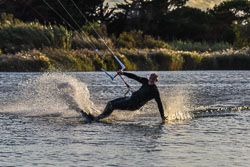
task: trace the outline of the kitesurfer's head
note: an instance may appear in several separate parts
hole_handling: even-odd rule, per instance
[[[156,83],[158,80],[158,75],[156,73],[152,73],[149,78],[148,84],[151,85],[156,84]]]

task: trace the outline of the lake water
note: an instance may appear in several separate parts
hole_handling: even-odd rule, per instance
[[[38,166],[59,166],[112,166],[125,167],[129,166],[144,167],[160,166],[183,167],[209,167],[214,166],[239,167],[250,167],[250,71],[175,71],[173,72],[159,72],[159,81],[158,85],[168,120],[162,124],[156,103],[151,101],[138,111],[114,111],[110,117],[102,122],[89,124],[85,123],[79,114],[72,109],[72,105],[79,107],[94,114],[100,113],[108,101],[118,97],[122,97],[127,90],[120,78],[111,81],[104,73],[98,72],[72,73],[0,73],[0,166],[25,166],[29,167]],[[124,77],[134,91],[141,85],[134,81]],[[151,72],[134,72],[138,75],[147,77]]]

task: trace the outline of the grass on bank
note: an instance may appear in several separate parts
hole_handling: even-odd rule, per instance
[[[166,70],[250,70],[250,48],[246,48],[241,50],[230,50],[221,52],[203,53],[183,51],[177,51],[166,49],[143,49],[139,51],[134,49],[121,49],[116,51],[115,53],[125,65],[127,70],[155,70],[159,71]],[[115,71],[119,66],[111,54],[106,51],[95,52],[87,49],[70,50],[45,48],[38,50],[36,49],[20,52],[13,54],[2,54],[0,57],[0,71],[41,71],[45,72],[52,71],[100,71],[101,68],[111,71]]]
[[[83,27],[85,33],[71,31],[62,26],[54,25],[42,25],[36,22],[26,23],[14,19],[12,15],[3,15],[0,20],[0,71],[95,71],[104,68],[107,70],[117,70],[118,65],[111,54],[107,49],[107,46],[112,49],[115,53],[124,63],[128,70],[214,70],[229,69],[233,70],[237,69],[246,70],[250,69],[249,47],[239,50],[233,50],[231,45],[224,42],[212,44],[205,42],[190,42],[178,41],[166,42],[159,39],[155,39],[148,35],[144,35],[142,31],[137,31],[125,32],[116,37],[115,36],[107,37],[107,33],[105,33],[105,27],[99,31],[103,32],[103,39],[97,38],[90,30],[87,26]],[[97,53],[95,49],[99,50]]]

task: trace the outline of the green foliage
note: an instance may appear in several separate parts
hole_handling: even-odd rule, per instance
[[[117,38],[113,38],[113,40],[116,45],[116,47],[121,48],[142,48],[140,49],[146,48],[150,48],[148,49],[155,48],[165,48],[169,47],[166,43],[160,40],[157,40],[152,37],[153,36],[148,35],[144,35],[142,31],[141,30],[135,31],[137,30],[135,30],[128,32],[124,32],[120,34],[120,36],[116,39]]]
[[[153,70],[180,70],[182,69],[183,59],[178,53],[176,53],[164,51],[162,53],[162,51],[160,52],[154,52],[149,54],[149,55],[153,62],[155,66],[154,66]]]
[[[239,24],[244,23],[250,16],[249,10],[250,6],[249,0],[237,0],[223,1],[222,3],[210,10],[202,11],[201,9],[184,6],[186,2],[185,0],[170,0],[166,1],[162,0],[133,0],[131,1],[126,1],[122,4],[117,5],[119,10],[114,15],[112,23],[108,24],[109,32],[113,33],[117,36],[125,31],[128,32],[132,30],[141,30],[147,34],[169,41],[173,40],[177,40],[201,42],[205,41],[214,42],[227,42],[231,44],[235,43],[236,37],[232,25],[233,21]]]
[[[100,24],[96,22],[92,22],[94,23],[87,23],[82,27],[84,28],[82,28],[84,32],[85,32],[90,36],[92,36],[96,38],[105,37],[109,36],[108,35],[107,32],[107,28],[105,24]]]
[[[249,70],[250,68],[249,64],[250,62],[250,56],[242,53],[237,52],[233,54],[231,53],[226,53],[219,55],[216,56],[215,59],[216,57],[217,66],[218,70],[240,70],[244,69],[245,70]]]
[[[76,69],[80,67],[79,66],[77,63],[77,59],[71,55],[71,54],[64,50],[54,49],[56,50],[48,50],[51,51],[45,54],[49,57],[49,59],[51,64],[53,65],[52,68],[53,70],[53,68],[57,71],[61,71],[65,70],[70,71],[76,71]]]
[[[1,25],[17,25],[20,20],[27,22],[32,22],[37,21],[41,23],[56,25],[63,25],[75,31],[80,31],[82,26],[88,36],[92,36],[98,40],[99,36],[94,31],[92,27],[103,37],[108,37],[108,35],[114,34],[118,37],[117,41],[113,41],[117,47],[142,48],[154,48],[163,47],[164,41],[153,40],[159,38],[167,41],[176,40],[202,42],[204,41],[215,42],[227,42],[238,47],[246,46],[245,42],[240,40],[239,34],[244,34],[244,28],[238,27],[236,31],[231,23],[235,22],[239,25],[243,25],[250,16],[249,10],[250,6],[249,0],[236,0],[224,1],[210,10],[204,11],[197,8],[192,8],[185,5],[188,0],[126,0],[122,3],[117,4],[115,8],[108,8],[108,5],[104,6],[105,0],[84,0],[71,2],[67,0],[53,1],[46,1],[49,5],[42,1],[32,0],[25,1],[9,0],[2,0],[0,4],[0,12],[2,16]],[[66,46],[59,41],[58,44]],[[8,15],[3,12],[12,13]],[[130,32],[136,29],[135,33]],[[91,21],[91,26],[87,21]],[[77,11],[79,7],[81,12]],[[64,5],[64,9],[60,4]],[[21,20],[14,19],[14,17],[19,19]],[[129,32],[128,34],[122,32]],[[80,13],[83,12],[84,16]],[[71,18],[68,13],[72,16]],[[52,10],[49,6],[53,8]]]
[[[174,39],[187,41],[188,40],[197,41],[201,42],[202,41],[209,40],[211,39],[210,32],[210,25],[209,27],[210,16],[205,12],[200,10],[200,9],[188,7],[182,7],[171,12],[163,18],[160,22],[158,34],[161,38],[169,40],[176,40]],[[164,27],[164,29],[162,28],[160,27]]]
[[[241,70],[250,69],[249,65],[250,61],[250,53],[249,48],[237,51],[228,49],[232,47],[229,43],[223,42],[214,43],[204,42],[181,41],[179,40],[167,43],[150,35],[145,34],[140,30],[135,30],[121,33],[117,38],[113,36],[110,38],[106,37],[106,33],[102,34],[105,40],[105,44],[102,39],[95,35],[90,26],[85,26],[84,29],[87,30],[87,34],[69,31],[64,27],[60,25],[42,25],[36,22],[25,23],[19,20],[14,19],[13,15],[3,14],[0,21],[0,71],[98,71],[102,68],[109,70],[117,70],[119,66],[112,54],[108,52],[106,44],[112,49],[125,65],[127,70],[223,70],[227,69],[234,70]],[[244,24],[235,24],[234,31],[236,35],[236,39],[235,46],[239,47],[244,46],[249,46],[249,22],[244,22]],[[99,32],[103,30],[98,23],[92,23]],[[99,50],[97,53],[95,47]],[[229,37],[230,34],[225,37]]]
[[[53,49],[48,49],[50,48],[42,50],[47,56],[49,59],[51,65],[52,65],[49,71],[93,71],[97,70],[98,59],[98,55],[93,51],[87,50],[73,50]]]
[[[250,70],[250,55],[249,57],[250,49],[246,47],[246,49],[236,51],[232,50],[221,52],[204,53],[192,52],[176,51],[165,49],[155,49],[151,50],[145,49],[141,50],[129,49],[122,49],[118,51],[123,54],[115,53],[125,65],[127,70]],[[102,68],[113,71],[117,70],[120,66],[113,57],[113,55],[105,53],[105,51],[100,51],[98,55],[95,51],[93,51],[86,49],[72,50],[56,49],[47,48],[40,50],[33,49],[35,50],[24,51],[13,54],[2,54],[0,57],[0,71],[98,71]]]
[[[62,16],[69,23],[77,28],[79,28],[67,13],[68,12],[72,15],[72,17],[76,20],[78,25],[82,26],[86,21],[78,10],[82,11],[85,16],[88,20],[101,20],[105,18],[105,7],[103,4],[104,0],[88,0],[74,1],[73,3],[68,0],[60,0],[60,3],[57,1],[46,1],[29,0],[22,1],[18,0],[5,0],[0,2],[0,13],[6,12],[11,13],[17,18],[23,21],[29,21],[33,22],[33,21],[37,20],[42,23],[47,22],[59,24],[63,25],[66,22],[60,18],[54,11],[54,10]],[[53,10],[49,7],[52,6]],[[75,2],[77,9],[74,4]],[[65,7],[63,9],[62,5]],[[64,9],[67,9],[67,12]]]
[[[1,13],[0,22],[0,24],[1,26],[6,25],[14,25],[19,24],[22,22],[20,20],[16,19],[15,19],[13,14],[8,14],[4,12],[5,13]]]
[[[0,56],[0,71],[17,72],[24,72],[35,71],[33,72],[39,71],[43,71],[50,68],[50,63],[48,58],[42,53],[36,50],[32,50],[32,51],[25,52],[21,52],[17,53],[14,55],[13,54],[3,55]]]
[[[119,54],[120,53],[124,56],[121,56],[123,61],[125,60],[125,65],[128,70],[151,70],[153,66],[151,61],[148,57],[146,52],[140,52],[139,50],[131,49],[126,49],[124,48],[119,50]]]
[[[104,55],[103,58],[104,56],[103,65],[101,68],[104,68],[106,70],[111,71],[117,69],[117,65],[113,57],[113,55]],[[100,70],[100,68],[98,69],[96,70]]]
[[[182,53],[181,56],[182,56],[184,60],[183,67],[182,69],[185,70],[193,70],[200,69],[200,68],[202,57],[201,55],[195,52],[191,53],[192,52],[188,52],[186,53]]]
[[[168,43],[170,46],[176,50],[189,51],[206,52],[211,52],[224,50],[232,48],[232,45],[226,42],[209,43],[207,42],[198,42],[186,41],[176,40],[178,41],[173,41]]]
[[[250,19],[249,17],[247,21],[246,19],[246,22],[242,24],[238,24],[234,25],[234,29],[236,37],[236,41],[235,41],[234,45],[239,48],[244,47],[250,46]]]
[[[114,46],[113,42],[109,38],[105,38],[101,39],[102,38],[96,38],[92,36],[87,36],[83,34],[75,33],[72,39],[71,49],[82,49],[86,48],[91,49],[106,50],[108,45],[109,48],[113,48]]]
[[[36,22],[26,23],[17,20],[12,18],[12,15],[5,15],[3,14],[1,19],[0,32],[0,49],[5,53],[13,53],[18,52],[23,50],[36,49],[47,47],[59,48],[68,49],[71,47],[71,36],[72,38],[71,32],[66,29],[66,28],[62,26],[58,26],[54,25],[44,26]],[[4,19],[8,19],[4,21],[3,22]]]
[[[238,21],[236,22],[241,23],[245,20],[249,18],[250,14],[249,7],[250,9],[250,4],[248,0],[231,0],[227,1],[224,1],[218,5],[217,5],[209,12],[216,18],[213,18],[221,21],[225,24],[231,25],[233,21]]]
[[[119,49],[119,47],[122,48],[122,47],[125,48],[135,48],[136,46],[136,42],[132,34],[130,34],[127,32],[123,32],[123,34],[122,32],[116,42],[116,45]]]
[[[217,63],[216,58],[210,55],[208,55],[204,56],[201,60],[200,65],[200,70],[214,70],[218,69],[218,67]]]
[[[209,11],[209,13],[212,17],[211,24],[211,28],[213,33],[213,37],[217,40],[221,40],[229,42],[232,44],[235,42],[236,38],[236,34],[234,33],[234,29],[232,25],[235,21],[238,24],[242,24],[250,17],[250,13],[249,8],[250,8],[250,4],[248,0],[231,0],[229,1],[225,1],[220,4]]]
[[[151,49],[156,48],[171,48],[167,43],[159,39],[157,40],[151,36],[149,35],[145,35],[143,41],[142,47],[140,48],[147,48]]]
[[[53,38],[52,37],[53,46],[54,48],[58,48],[69,49],[71,48],[71,43],[72,33],[65,28],[66,27],[60,26],[54,26],[56,25],[49,27],[49,29],[44,28],[46,29],[44,30],[48,30],[50,31]]]

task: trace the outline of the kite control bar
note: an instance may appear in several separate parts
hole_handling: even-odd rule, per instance
[[[115,58],[121,66],[122,67],[121,70],[122,71],[126,68],[122,62],[116,57],[118,56],[114,56]],[[121,77],[122,76],[117,73],[114,77],[114,78],[118,75],[122,78],[122,80],[126,83],[122,77]],[[126,85],[127,87],[127,84]]]
[[[107,71],[102,68],[101,69],[105,74],[111,78],[111,80],[114,80],[114,77],[107,72]]]
[[[114,56],[117,61],[118,61],[122,68],[120,69],[123,70],[126,68],[122,62],[116,57],[118,56]]]
[[[131,91],[129,84],[127,84],[123,77],[117,72],[117,74],[113,76],[107,72],[107,71],[102,68],[101,69],[107,76],[111,78],[111,80],[114,80],[119,74],[120,78],[121,78],[128,89],[128,90],[125,94],[125,95]],[[114,56],[118,63],[120,64],[121,68],[120,70],[123,71],[125,68],[126,70],[126,68],[123,63],[119,60],[117,56]]]
[[[102,68],[101,69],[105,74],[111,78],[111,80],[114,80],[115,79],[118,74],[119,76],[118,72],[117,74],[113,76],[107,72],[107,71]],[[114,56],[118,63],[120,64],[121,68],[120,70],[123,71],[125,68],[126,70],[126,68],[123,63],[119,60],[117,56]],[[123,78],[123,80],[124,80],[124,79]]]

